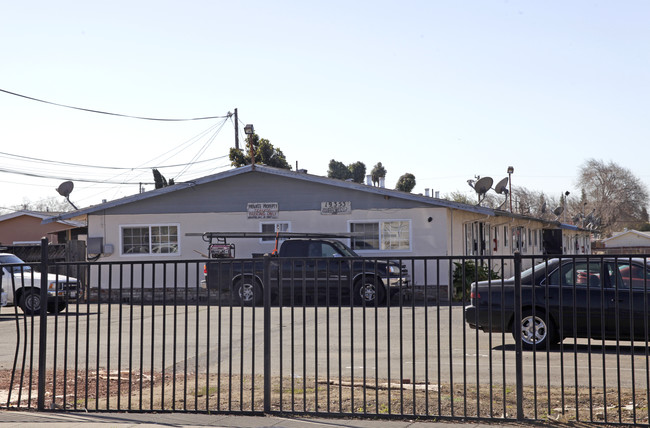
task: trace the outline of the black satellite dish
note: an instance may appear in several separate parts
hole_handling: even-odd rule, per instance
[[[61,183],[57,189],[56,189],[58,193],[62,196],[66,198],[66,199],[75,210],[79,209],[70,201],[69,196],[74,188],[74,183],[71,181],[64,181],[66,182]]]
[[[553,210],[553,214],[555,214],[557,218],[563,213],[564,209],[564,207],[562,206],[558,206]]]
[[[62,183],[61,183],[57,189],[56,189],[59,194],[64,197],[68,198],[74,188],[74,183],[71,181],[66,181]]]
[[[493,179],[490,177],[484,177],[479,179],[474,183],[473,187],[476,192],[478,196],[478,204],[480,204],[485,195],[490,189],[493,183]]]
[[[508,192],[507,188],[508,182],[508,177],[503,178],[505,179],[500,180],[494,188],[495,192],[499,194],[507,194]]]
[[[475,190],[479,195],[483,195],[489,191],[493,183],[493,179],[490,177],[484,177],[482,178],[481,178],[475,183],[474,188]]]

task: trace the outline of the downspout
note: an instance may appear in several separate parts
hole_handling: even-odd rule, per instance
[[[454,239],[453,241],[454,233],[453,234],[454,226],[453,215],[454,209],[450,207],[450,219],[451,223],[450,230],[450,238],[451,242],[450,249],[451,255],[453,255],[453,247]],[[447,298],[450,303],[452,300],[452,295],[453,283],[449,277],[449,283],[447,289]],[[449,269],[451,269],[451,266],[449,266]]]

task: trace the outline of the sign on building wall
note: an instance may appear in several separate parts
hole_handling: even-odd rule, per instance
[[[279,204],[276,202],[264,202],[260,203],[248,203],[247,205],[248,219],[273,219],[278,218],[279,208]]]
[[[325,201],[321,203],[321,215],[330,215],[351,214],[352,209],[351,208],[351,201]]]

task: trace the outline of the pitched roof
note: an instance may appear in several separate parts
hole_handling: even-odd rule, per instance
[[[173,185],[122,198],[44,219],[43,223],[64,220],[79,216],[85,215],[131,203],[144,200],[162,195],[244,174],[255,173],[262,173],[331,186],[360,191],[373,194],[414,201],[437,207],[453,209],[491,216],[500,216],[531,219],[530,217],[476,205],[470,205],[406,192],[367,185],[299,172],[262,165],[248,165],[185,182],[179,182]],[[534,219],[561,227],[573,227],[569,225],[562,225],[558,222],[549,221],[540,219]]]
[[[52,218],[54,220],[46,222],[48,223],[56,221],[61,224],[66,226],[77,227],[84,227],[85,223],[79,221],[58,219],[63,213],[44,212],[38,211],[19,210],[8,214],[0,215],[0,222],[24,216],[32,217],[43,220]]]
[[[612,237],[601,240],[604,244],[608,243],[612,243],[626,237],[626,236],[630,236],[640,241],[647,241],[650,245],[650,233],[646,232],[643,232],[635,230],[624,230],[626,231],[619,232],[613,235]]]

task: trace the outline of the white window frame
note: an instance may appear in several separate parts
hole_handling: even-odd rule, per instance
[[[378,219],[374,220],[348,220],[348,230],[352,233],[353,224],[377,224],[378,228],[378,238],[379,248],[367,249],[365,250],[352,248],[353,242],[353,238],[350,239],[350,247],[356,252],[360,254],[371,252],[381,252],[400,253],[411,252],[413,245],[412,223],[411,219]],[[408,249],[383,249],[383,237],[382,235],[384,223],[392,223],[395,222],[404,222],[408,224]]]
[[[290,221],[264,221],[260,223],[259,228],[260,232],[264,232],[264,225],[274,225],[274,231],[276,231],[277,226],[282,225],[282,226],[286,225],[286,229],[279,232],[291,232],[292,226]],[[275,242],[275,238],[260,238],[259,241],[260,244],[267,244]],[[278,242],[283,242],[285,239],[280,238]]]
[[[119,246],[120,256],[127,257],[172,257],[181,255],[181,227],[179,223],[159,223],[155,224],[125,224],[119,226]],[[162,253],[155,253],[151,251],[154,244],[152,241],[152,229],[157,227],[176,227],[176,252]],[[149,228],[149,233],[148,252],[140,253],[124,253],[124,229],[133,229],[135,228]]]

